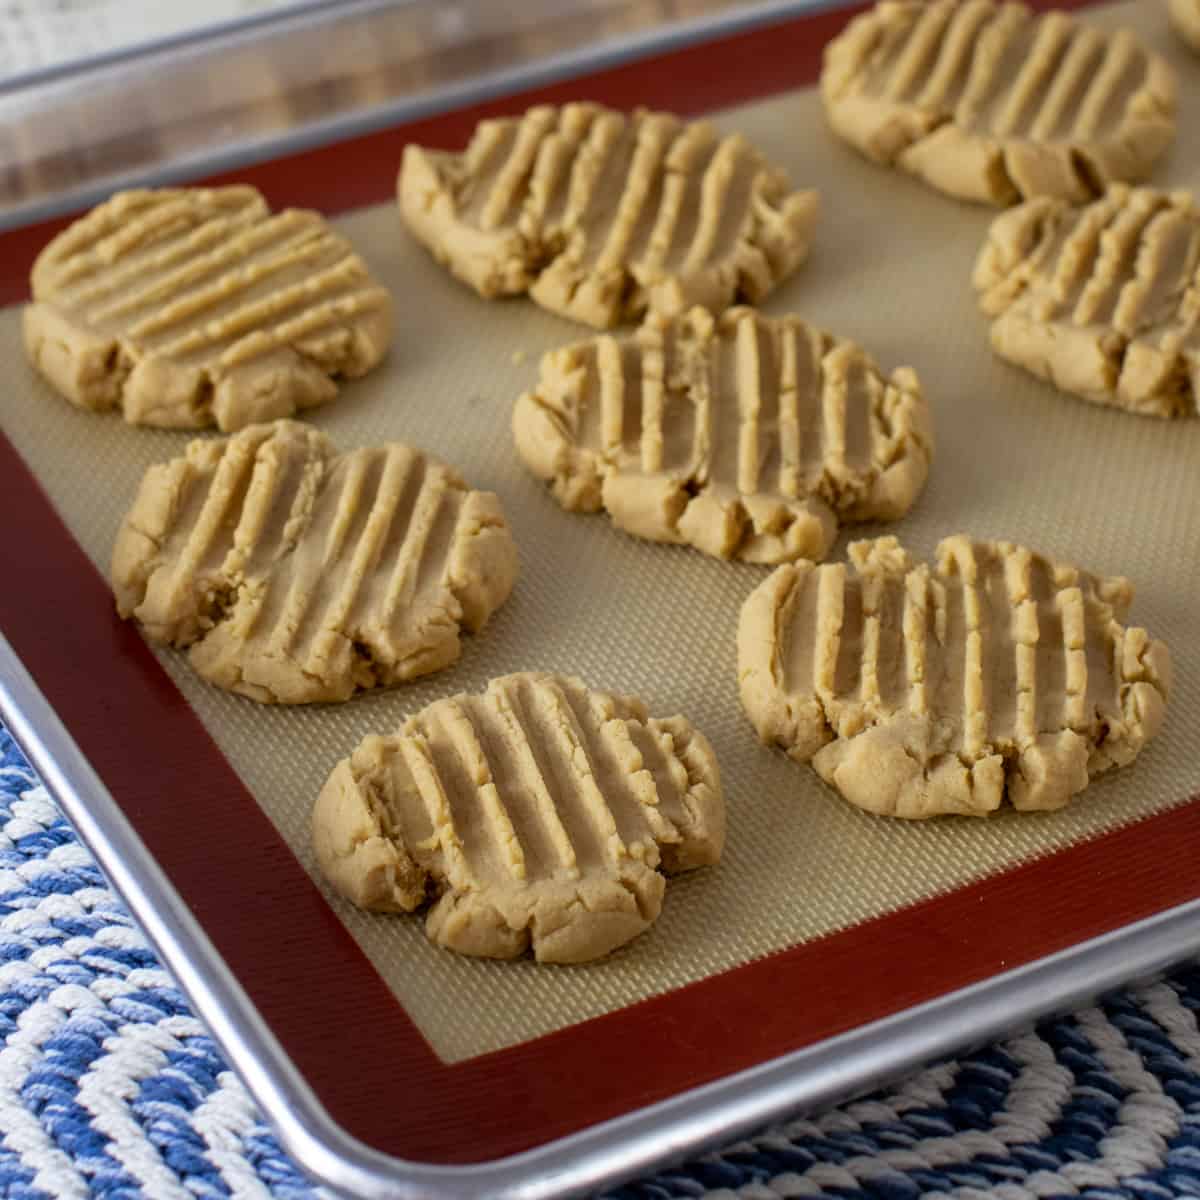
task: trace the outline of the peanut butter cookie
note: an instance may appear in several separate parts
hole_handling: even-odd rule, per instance
[[[408,145],[398,180],[399,207],[410,230],[450,271],[487,298],[526,293],[548,310],[602,329],[638,319],[648,310],[676,314],[697,303],[717,312],[739,300],[758,302],[806,259],[817,210],[816,193],[793,191],[785,176],[740,135],[722,136],[707,122],[686,122],[669,114],[639,110],[629,116],[589,103],[533,107],[521,117],[481,121],[464,153],[447,153]]]
[[[841,520],[896,519],[908,511],[925,482],[932,454],[930,414],[914,371],[901,367],[886,378],[858,346],[814,329],[796,317],[770,318],[740,306],[716,318],[701,308],[674,319],[651,314],[634,334],[620,338],[604,335],[545,355],[536,389],[518,399],[513,416],[514,437],[521,457],[567,510],[590,512],[606,509],[621,529],[652,540],[689,544],[718,557],[770,563],[825,556]]]
[[[38,256],[32,271],[32,302],[24,312],[24,341],[31,364],[71,403],[92,411],[120,410],[129,423],[172,428],[238,430],[251,423],[287,416],[334,398],[338,389],[334,379],[362,376],[383,358],[391,338],[392,306],[389,294],[372,279],[362,259],[316,213],[291,209],[272,215],[260,193],[247,185],[217,188],[121,191],[56,236]]]
[[[645,931],[661,912],[664,875],[718,862],[723,847],[725,818],[718,765],[708,741],[682,717],[650,719],[641,701],[591,690],[577,679],[526,672],[493,680],[481,695],[456,695],[431,704],[388,736],[370,736],[334,769],[315,805],[311,830],[317,860],[332,884],[361,908],[384,912],[412,912],[434,897],[425,925],[431,941],[466,955],[515,958],[531,948],[539,962],[579,963],[605,954]]]
[[[961,534],[940,543],[935,570],[913,562],[893,537],[851,544],[849,565],[800,563],[779,568],[751,594],[742,611],[738,634],[738,665],[742,702],[761,738],[813,767],[851,803],[872,812],[910,819],[950,813],[987,815],[1007,800],[1023,811],[1061,809],[1100,772],[1130,763],[1161,726],[1171,676],[1168,649],[1141,629],[1123,625],[1133,592],[1126,579],[1095,577],[1008,542],[974,543]]]
[[[1196,414],[1200,390],[1200,212],[1189,192],[1168,193],[1116,184],[1091,205],[1076,208],[1061,200],[1038,199],[1005,213],[994,222],[975,269],[974,280],[984,312],[992,317],[991,342],[996,353],[1063,389],[1093,402],[1160,417]]]
[[[450,467],[398,442],[339,454],[324,434],[296,421],[251,426],[228,439],[193,440],[183,456],[149,469],[113,548],[112,579],[119,614],[138,621],[152,642],[188,648],[191,664],[209,682],[265,703],[341,702],[359,690],[406,681],[447,666],[460,657],[460,627],[476,633],[509,595],[517,573],[516,550],[496,495],[471,490]]]
[[[907,171],[949,195],[1003,206],[1038,195],[1083,202],[1097,195],[1108,182],[1143,180],[1174,139],[1176,120],[1176,80],[1164,58],[1148,51],[1129,30],[1107,33],[1060,11],[1035,16],[1025,4],[987,0],[883,0],[851,23],[826,49],[820,89],[832,129],[871,159]]]

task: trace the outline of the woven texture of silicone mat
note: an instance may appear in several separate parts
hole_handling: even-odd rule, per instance
[[[1138,589],[1131,619],[1171,645],[1177,673],[1165,730],[1133,767],[1102,778],[1060,814],[902,824],[857,813],[803,768],[759,746],[736,698],[734,635],[739,607],[766,569],[722,563],[686,549],[646,544],[614,531],[606,518],[567,515],[520,466],[508,435],[512,401],[534,381],[540,352],[590,333],[524,300],[487,304],[445,274],[403,230],[395,207],[384,205],[335,220],[396,298],[396,340],[387,364],[312,416],[343,448],[395,438],[412,442],[454,463],[472,484],[500,493],[521,551],[521,576],[513,597],[455,667],[411,686],[332,707],[266,708],[201,683],[180,653],[163,653],[162,661],[256,798],[312,873],[306,826],[313,799],[329,771],[366,733],[389,731],[420,705],[509,671],[536,667],[576,673],[593,686],[637,693],[657,716],[683,711],[712,739],[722,766],[731,830],[722,866],[672,881],[662,917],[649,933],[603,963],[571,969],[466,960],[428,945],[419,918],[362,915],[336,897],[330,900],[440,1057],[452,1062],[520,1042],[891,910],[1184,801],[1200,789],[1200,751],[1195,734],[1200,678],[1192,653],[1200,632],[1194,597],[1200,592],[1200,420],[1165,423],[1094,408],[993,359],[970,285],[971,266],[994,212],[961,205],[865,161],[828,134],[815,93],[786,95],[718,115],[720,127],[745,132],[801,186],[819,188],[824,204],[811,261],[763,306],[770,312],[797,311],[815,324],[860,341],[886,370],[905,362],[917,368],[934,411],[938,446],[929,485],[910,516],[892,526],[845,530],[833,557],[854,537],[894,531],[916,555],[930,556],[939,538],[952,532],[1016,539],[1097,572],[1128,574]],[[90,557],[106,572],[113,536],[146,466],[181,453],[189,436],[128,428],[117,418],[79,413],[57,397],[24,365],[17,312],[0,314],[0,352],[11,366],[0,404],[0,425],[31,466]],[[1200,186],[1200,71],[1170,36],[1158,5],[1123,3],[1088,15],[1104,27],[1130,23],[1173,60],[1181,77],[1180,141],[1156,183]],[[181,823],[181,836],[203,836],[203,822]]]

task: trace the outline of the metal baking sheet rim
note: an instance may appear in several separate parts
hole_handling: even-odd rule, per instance
[[[1000,1036],[1045,1015],[1071,1009],[1112,988],[1160,973],[1200,949],[1200,900],[1190,901],[976,984],[519,1154],[463,1167],[429,1164],[383,1154],[348,1134],[330,1117],[120,809],[9,644],[0,633],[0,716],[158,952],[296,1161],[324,1185],[346,1195],[403,1200],[538,1200],[586,1195],[735,1138],[776,1119],[832,1105],[943,1057]],[[557,58],[518,73],[500,73],[417,100],[401,101],[246,146],[237,146],[0,214],[1,233],[92,204],[118,186],[161,185],[307,150],[416,118],[805,13],[844,6],[840,0],[765,0],[732,14],[682,25],[661,34]]]
[[[386,1155],[350,1136],[335,1123],[297,1070],[9,645],[0,634],[0,716],[142,927],[295,1159],[323,1184],[347,1195],[405,1200],[469,1200],[484,1195],[500,1200],[584,1196],[749,1132],[773,1120],[833,1104],[970,1045],[982,1043],[1047,1014],[1072,1008],[1125,982],[1156,975],[1192,954],[1200,944],[1200,899],[1189,902],[955,992],[520,1154],[468,1166],[433,1165]]]

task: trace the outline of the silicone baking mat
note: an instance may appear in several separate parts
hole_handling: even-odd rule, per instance
[[[758,744],[736,698],[734,636],[739,606],[767,569],[721,563],[690,550],[638,542],[613,530],[606,518],[566,515],[516,460],[508,430],[512,401],[533,382],[541,352],[589,333],[520,300],[487,304],[450,278],[406,234],[390,201],[335,220],[396,299],[396,340],[387,364],[311,416],[343,448],[399,438],[454,462],[472,484],[500,494],[521,551],[521,576],[514,595],[481,636],[466,640],[460,664],[417,684],[330,707],[266,708],[198,681],[180,653],[157,652],[161,664],[441,1062],[498,1061],[496,1053],[718,976],[863,925],[886,929],[888,915],[975,884],[980,922],[1069,922],[1049,936],[1067,945],[1088,931],[1056,915],[1054,896],[1033,893],[1006,910],[985,881],[1188,802],[1200,789],[1196,596],[1200,588],[1200,421],[1158,422],[1093,407],[1062,395],[992,357],[970,286],[971,267],[993,212],[953,202],[862,160],[827,133],[816,94],[794,91],[713,114],[720,128],[745,132],[800,185],[820,190],[823,210],[811,261],[763,306],[770,312],[792,311],[863,344],[885,368],[915,366],[934,410],[937,449],[929,485],[910,516],[895,525],[845,530],[833,557],[854,537],[894,531],[916,555],[930,556],[940,536],[956,532],[1018,540],[1098,572],[1128,574],[1138,589],[1132,618],[1173,647],[1176,672],[1166,729],[1132,768],[1103,777],[1063,813],[907,824],[857,813],[804,769]],[[684,712],[709,735],[721,760],[730,834],[721,866],[671,881],[663,915],[650,932],[604,962],[574,969],[467,960],[428,945],[419,918],[364,915],[325,889],[314,869],[306,832],[311,803],[332,766],[368,732],[393,730],[405,715],[441,695],[480,688],[492,676],[529,667],[571,672],[596,686],[642,695],[656,715]],[[16,309],[0,315],[0,354],[11,367],[0,400],[0,424],[91,561],[104,573],[115,532],[145,467],[181,452],[189,436],[130,428],[117,419],[78,412],[57,398],[24,364]],[[1159,5],[1124,3],[1094,11],[1102,26],[1131,25],[1172,60],[1181,77],[1180,142],[1156,183],[1199,183],[1200,69],[1170,38]],[[1105,879],[1063,869],[1075,901],[1105,912]],[[129,760],[157,752],[146,729],[112,714]],[[181,811],[175,836],[210,841],[239,834]],[[298,953],[316,956],[319,945],[298,915],[293,936]],[[46,622],[70,620],[82,597],[64,593]],[[748,992],[748,1011],[797,1000]],[[605,99],[584,80],[560,92]],[[266,863],[257,885],[269,893],[277,883]],[[982,969],[992,973],[1014,961],[997,953]]]

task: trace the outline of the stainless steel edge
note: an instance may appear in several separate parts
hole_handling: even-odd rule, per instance
[[[726,37],[806,13],[844,6],[849,0],[757,0],[733,11],[606,41],[600,45],[550,56],[535,65],[499,70],[414,97],[407,97],[358,112],[313,123],[281,135],[229,144],[219,150],[177,159],[171,163],[114,176],[0,212],[0,233],[91,207],[121,188],[162,186],[240,169],[274,158],[292,155],[508,94],[547,85],[584,74],[592,73],[705,41]]]
[[[1068,950],[848,1033],[522,1154],[472,1166],[444,1167],[403,1160],[378,1153],[350,1136],[332,1121],[101,782],[6,640],[0,635],[0,716],[136,918],[295,1159],[322,1183],[343,1194],[377,1200],[538,1200],[585,1195],[751,1131],[785,1115],[819,1108],[881,1084],[933,1059],[993,1038],[1038,1017],[1074,1007],[1124,982],[1158,973],[1200,949],[1200,901],[1193,901]]]

